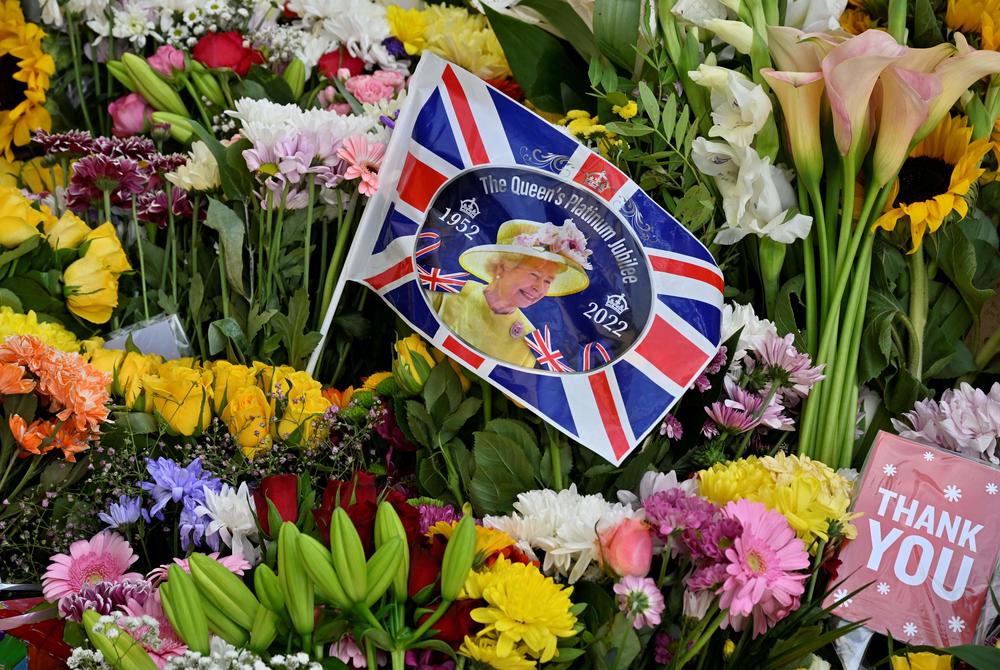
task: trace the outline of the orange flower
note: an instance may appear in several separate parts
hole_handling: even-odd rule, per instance
[[[79,431],[69,424],[62,424],[56,433],[51,444],[51,448],[57,448],[62,450],[65,459],[70,462],[76,462],[75,454],[83,452],[89,448],[89,433]]]
[[[20,365],[4,363],[0,363],[0,396],[9,395],[17,395],[29,393],[35,388],[35,384],[33,380],[23,378],[25,371]]]
[[[48,421],[35,420],[29,427],[21,416],[14,414],[8,418],[8,424],[15,440],[18,445],[25,453],[19,454],[23,458],[31,454],[42,455],[50,450],[55,446],[52,442],[42,445],[52,434],[53,425]]]
[[[349,405],[355,391],[354,386],[350,386],[343,391],[339,391],[333,387],[322,390],[323,396],[332,404],[342,409]]]

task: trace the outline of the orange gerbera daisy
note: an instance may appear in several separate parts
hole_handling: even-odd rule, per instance
[[[29,393],[35,388],[35,384],[33,380],[23,378],[25,371],[20,365],[4,363],[0,363],[0,396],[11,395],[17,395]]]

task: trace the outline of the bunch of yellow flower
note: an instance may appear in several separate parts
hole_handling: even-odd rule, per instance
[[[716,465],[698,473],[700,495],[721,506],[733,500],[745,499],[760,502],[784,515],[792,527],[814,554],[819,547],[817,540],[828,541],[830,522],[839,524],[842,534],[850,539],[856,536],[856,530],[850,521],[858,516],[847,512],[851,501],[852,483],[823,463],[807,457],[781,453],[773,457],[750,457]]]
[[[171,433],[184,436],[198,435],[206,429],[215,416],[220,419],[248,458],[270,448],[274,440],[292,440],[303,445],[314,443],[316,436],[313,424],[332,405],[322,392],[320,384],[307,373],[285,366],[274,366],[255,361],[251,367],[233,364],[224,360],[202,363],[190,358],[166,361],[155,355],[98,348],[91,353],[91,365],[113,376],[111,392],[131,410],[155,415]]]
[[[485,16],[471,13],[464,8],[444,5],[431,5],[423,10],[412,9],[406,10],[391,4],[387,9],[387,17],[391,34],[399,40],[409,55],[418,55],[424,51],[430,51],[465,68],[485,80],[496,80],[509,78],[512,74],[502,49]]]
[[[489,568],[468,574],[463,597],[485,600],[486,606],[473,609],[471,613],[472,620],[485,625],[475,636],[466,636],[459,651],[463,655],[496,668],[506,669],[533,668],[556,657],[559,638],[573,638],[577,633],[577,622],[570,597],[573,587],[562,587],[549,577],[545,577],[536,566],[507,561],[501,554]]]
[[[16,313],[12,308],[6,306],[0,306],[0,341],[14,335],[31,335],[36,337],[53,348],[69,352],[79,352],[82,343],[77,339],[75,335],[60,324],[55,322],[39,322],[36,313],[30,309],[27,314]]]
[[[3,104],[0,108],[0,154],[9,159],[13,156],[12,147],[28,145],[32,131],[39,129],[51,130],[51,117],[45,106],[51,77],[55,72],[55,62],[51,55],[45,53],[42,44],[45,34],[38,25],[25,21],[19,0],[0,0],[0,61],[4,61],[4,77],[9,79],[3,82],[5,95]]]

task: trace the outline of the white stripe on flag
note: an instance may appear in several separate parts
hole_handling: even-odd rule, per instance
[[[479,353],[484,358],[484,362],[477,368],[473,368],[460,358],[449,355],[449,358],[470,369],[480,377],[487,378],[496,366],[498,362]],[[447,351],[442,344],[449,336],[453,336],[449,329],[442,325],[433,336],[428,339],[436,348],[442,351]],[[456,337],[456,339],[471,350],[476,353],[474,349]]]
[[[608,369],[607,380],[614,399],[615,406],[618,411],[619,419],[623,430],[630,445],[636,443],[636,438],[632,429],[618,383],[613,367]]]
[[[394,208],[402,215],[419,225],[424,219],[426,215],[401,199],[397,195],[392,201]]]
[[[646,250],[649,257],[659,257],[682,262],[708,269],[720,277],[723,277],[723,274],[717,265],[699,258],[679,253],[673,252],[647,247]]]
[[[568,404],[575,426],[578,438],[586,443],[588,447],[592,449],[607,460],[613,463],[617,461],[610,444],[606,437],[606,430],[589,379],[590,375],[582,374],[559,375],[568,400]]]
[[[662,388],[676,399],[684,392],[684,388],[677,384],[655,365],[647,359],[638,354],[636,350],[634,349],[621,358],[636,368],[658,386]]]
[[[634,182],[629,180],[618,190],[610,202],[610,206],[613,211],[618,212],[624,205],[639,189],[638,185]]]
[[[456,68],[455,73],[464,90],[484,147],[491,162],[509,165],[516,164],[505,129],[502,124],[496,107],[489,92],[480,79],[460,68]]]
[[[435,171],[450,179],[461,171],[451,163],[441,157],[437,154],[424,147],[415,141],[411,141],[410,146],[410,153],[420,161]]]
[[[664,272],[653,272],[653,281],[655,294],[688,298],[700,301],[716,307],[721,307],[722,297],[716,287],[699,280]]]
[[[590,156],[592,152],[586,146],[579,145],[574,151],[561,171],[560,170],[559,176],[567,180],[572,181],[574,177],[583,166],[585,162]]]

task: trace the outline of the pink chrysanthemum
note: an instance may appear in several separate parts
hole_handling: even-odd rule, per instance
[[[783,337],[767,333],[753,349],[758,361],[783,389],[783,394],[790,403],[806,397],[814,385],[824,378],[823,365],[813,366],[811,358],[806,354],[798,351],[794,345],[794,335],[790,334]]]
[[[652,628],[659,625],[661,621],[661,614],[666,606],[661,593],[654,580],[647,577],[625,576],[612,588],[618,599],[619,609],[624,612],[636,630],[648,627]]]
[[[69,554],[56,554],[51,558],[51,562],[43,578],[43,595],[49,602],[55,602],[65,596],[78,593],[83,587],[101,582],[116,582],[124,580],[143,580],[142,575],[138,573],[127,573],[126,570],[139,559],[126,540],[116,533],[104,531],[89,540],[79,540],[70,545]]]
[[[380,142],[370,142],[363,136],[355,136],[345,139],[337,155],[348,165],[343,177],[348,180],[360,178],[359,193],[370,197],[375,193],[378,187],[378,171],[385,152],[385,145]]]
[[[729,610],[728,624],[735,630],[743,630],[747,616],[753,615],[753,636],[757,637],[798,607],[807,574],[798,571],[809,567],[809,557],[804,545],[781,514],[766,507],[762,504],[744,499],[729,503],[724,510],[725,515],[740,522],[743,531],[725,553],[728,562],[726,579],[719,590],[721,607]]]

